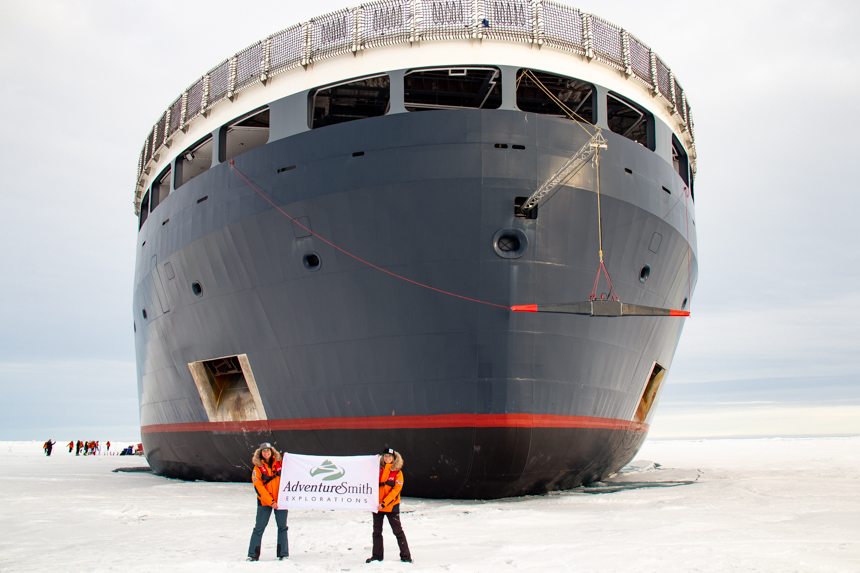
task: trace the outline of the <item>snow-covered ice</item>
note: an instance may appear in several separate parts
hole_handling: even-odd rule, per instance
[[[370,513],[291,510],[288,523],[291,558],[284,563],[274,560],[275,523],[272,519],[265,536],[261,563],[244,562],[256,505],[250,484],[187,482],[165,479],[143,472],[113,473],[114,468],[145,465],[143,458],[110,456],[76,457],[60,447],[47,459],[36,442],[0,442],[0,571],[160,571],[182,572],[255,571],[513,571],[517,570],[610,572],[773,571],[835,572],[860,570],[860,437],[793,439],[741,439],[646,442],[636,462],[608,483],[568,492],[496,501],[466,501],[403,499],[403,521],[415,564],[399,563],[394,537],[385,525],[386,561],[366,566],[371,544]]]

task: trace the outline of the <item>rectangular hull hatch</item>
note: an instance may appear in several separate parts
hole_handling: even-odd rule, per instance
[[[666,371],[659,363],[655,362],[651,370],[649,378],[642,395],[634,417],[633,421],[643,423],[645,422],[665,377]]]
[[[267,420],[260,396],[247,356],[245,354],[189,363],[190,370],[210,422]]]

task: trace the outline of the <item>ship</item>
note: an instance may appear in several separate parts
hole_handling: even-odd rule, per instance
[[[573,488],[611,476],[633,458],[647,435],[685,323],[698,274],[695,219],[695,135],[690,103],[675,74],[657,53],[627,30],[594,15],[550,0],[380,0],[292,25],[225,59],[181,92],[152,127],[139,156],[134,196],[138,235],[132,307],[142,443],[154,473],[187,480],[248,481],[252,452],[261,441],[293,453],[328,456],[374,454],[390,446],[403,454],[407,496],[431,498],[491,499]]]

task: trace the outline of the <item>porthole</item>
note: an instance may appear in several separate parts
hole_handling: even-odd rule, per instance
[[[143,308],[142,311],[142,316],[145,321],[147,318],[147,313],[145,308]]]
[[[519,250],[520,244],[518,237],[514,235],[504,235],[500,237],[497,243],[500,250],[504,252],[511,252]]]
[[[649,279],[651,270],[650,266],[646,264],[641,269],[639,275],[639,282],[644,283]]]
[[[308,252],[303,256],[302,261],[303,265],[307,270],[312,271],[317,271],[321,266],[321,260],[318,254],[314,252]]]
[[[521,257],[526,251],[528,244],[527,236],[519,229],[508,228],[497,231],[493,238],[493,247],[497,255],[503,258],[507,258],[511,259]]]
[[[682,303],[681,307],[682,309],[686,309],[688,302],[688,298],[685,297],[685,298]]]
[[[202,286],[201,285],[198,281],[194,281],[193,283],[192,281],[191,287],[192,293],[196,296],[202,296],[203,292]]]

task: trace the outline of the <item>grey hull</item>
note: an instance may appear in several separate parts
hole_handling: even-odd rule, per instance
[[[229,164],[220,164],[179,188],[154,210],[139,234],[134,300],[137,360],[143,441],[151,466],[164,475],[201,479],[247,479],[252,448],[265,438],[294,453],[342,455],[374,453],[390,445],[405,455],[408,495],[430,497],[497,497],[569,487],[606,476],[633,458],[649,427],[632,419],[655,361],[669,369],[685,319],[673,317],[594,318],[582,316],[520,313],[443,294],[397,279],[339,251],[302,229],[250,187]],[[574,122],[513,111],[456,110],[391,115],[317,129],[275,141],[235,158],[235,167],[281,209],[345,251],[386,270],[434,288],[502,306],[584,301],[591,291],[598,265],[598,221],[593,169],[586,168],[540,208],[536,220],[515,217],[514,198],[527,196],[588,138]],[[604,256],[617,292],[625,303],[681,309],[697,279],[694,228],[688,228],[683,183],[667,162],[633,141],[608,133],[609,148],[600,155]],[[210,423],[188,366],[195,361],[247,354],[267,419]],[[512,229],[525,238],[519,258],[504,258],[493,245],[499,231]],[[310,271],[302,261],[309,252],[319,257],[320,267]],[[639,280],[644,265],[651,267],[648,280]],[[192,281],[203,287],[199,297],[191,290]]]

